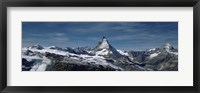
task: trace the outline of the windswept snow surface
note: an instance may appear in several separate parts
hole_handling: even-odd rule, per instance
[[[106,50],[108,49],[103,49],[101,50],[96,52],[96,55],[106,55],[110,53],[111,54],[113,52]]]
[[[156,49],[157,48],[153,48],[148,50],[146,50],[150,52],[151,51],[155,51]]]
[[[34,64],[31,70],[29,71],[45,71],[46,70],[46,66],[51,64],[51,60],[50,60],[45,57],[41,57],[43,58],[36,56],[25,56],[24,54],[23,58],[27,59],[26,60],[30,62],[34,62]]]
[[[159,55],[160,53],[159,51],[158,53],[154,53],[149,56],[150,60],[151,59]]]
[[[123,70],[123,69],[112,64],[106,61],[104,57],[96,55],[95,56],[81,55],[79,55],[85,59],[83,62],[95,63],[96,64],[106,66],[108,65],[116,69],[118,69]]]
[[[117,50],[120,54],[125,56],[129,56],[129,54],[128,53],[121,50]]]
[[[66,51],[64,51],[53,49],[48,48],[50,47],[45,47],[45,48],[41,50],[33,49],[30,48],[28,49],[34,52],[38,52],[43,53],[47,52],[51,53],[65,56],[65,55],[69,55],[70,53]]]
[[[109,48],[109,44],[106,38],[103,38],[101,45],[100,44],[99,49],[108,49]]]
[[[178,52],[170,52],[169,50],[169,53],[176,55],[178,55]]]
[[[44,49],[40,50],[28,48],[23,48],[22,51],[24,51],[28,49],[29,50],[35,52],[43,53],[43,55],[46,51],[47,52],[59,55],[66,56],[73,56],[69,58],[73,59],[78,60],[81,58],[84,60],[78,63],[91,63],[105,66],[109,66],[113,68],[123,70],[123,69],[110,63],[106,61],[104,57],[98,55],[104,55],[108,54],[108,51],[105,49],[101,50],[103,51],[99,51],[96,53],[97,54],[93,56],[85,54],[76,54],[70,53],[66,51],[59,50],[53,49],[48,48],[50,47],[45,47]],[[45,57],[43,58],[41,58],[37,56],[29,56],[23,55],[23,59],[24,58],[28,61],[32,61],[34,60],[35,62],[31,70],[29,71],[45,71],[47,66],[51,64],[51,60]]]

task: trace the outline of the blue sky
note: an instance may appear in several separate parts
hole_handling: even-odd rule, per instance
[[[103,36],[106,36],[110,44],[117,49],[126,50],[145,50],[150,48],[159,47],[160,47],[166,43],[172,44],[176,49],[178,45],[178,22],[22,22],[22,43],[23,47],[33,46],[31,45],[39,44],[43,46],[51,46],[53,45],[61,47],[75,47],[88,46],[95,47],[99,41],[100,41]]]

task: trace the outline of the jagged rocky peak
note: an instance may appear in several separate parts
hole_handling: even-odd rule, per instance
[[[57,50],[61,50],[63,49],[57,46],[51,46],[47,48]]]
[[[117,56],[121,56],[121,55],[115,48],[110,45],[106,37],[104,35],[102,39],[100,42],[99,42],[95,49],[97,55],[108,55]]]
[[[33,55],[33,52],[28,49],[24,50],[22,50],[22,53],[25,55],[31,55],[29,56]]]
[[[59,48],[56,46],[51,46],[48,48],[53,49]]]
[[[166,50],[170,50],[174,49],[172,45],[168,43],[167,42],[164,46],[163,44],[163,49]]]
[[[31,45],[31,49],[37,49],[41,50],[44,49],[41,45],[37,44],[32,46]]]
[[[97,49],[109,49],[110,47],[110,45],[108,41],[104,35],[101,41],[100,41],[97,47],[99,48]]]

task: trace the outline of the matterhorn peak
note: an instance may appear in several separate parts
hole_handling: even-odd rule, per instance
[[[102,39],[106,39],[106,37],[104,35]]]
[[[97,49],[109,49],[110,47],[110,45],[108,41],[104,35],[101,41],[100,41],[97,47],[99,48]]]
[[[110,45],[106,37],[104,35],[102,39],[100,42],[99,42],[95,49],[96,50],[96,54],[99,55],[112,55],[114,57],[120,57],[121,55],[115,48]]]

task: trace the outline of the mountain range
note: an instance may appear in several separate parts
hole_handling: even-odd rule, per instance
[[[158,48],[154,48],[143,51],[127,51],[119,50],[113,47],[106,38],[107,37],[103,37],[99,42],[96,47],[92,48],[93,47],[83,47],[71,48],[69,47],[63,48],[56,46],[44,47],[38,44],[34,45],[30,47],[26,47],[22,48],[22,71],[178,71],[178,49],[175,49],[171,44],[167,43],[162,46]]]

